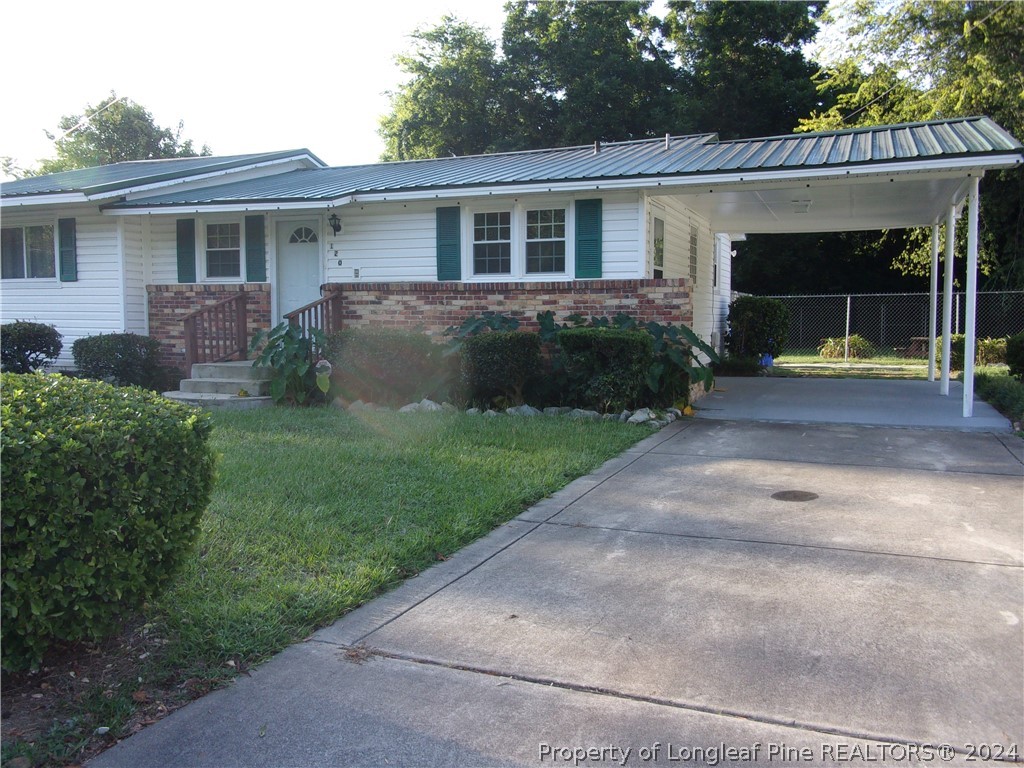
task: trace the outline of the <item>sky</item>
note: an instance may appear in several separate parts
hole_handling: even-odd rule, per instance
[[[12,156],[19,167],[31,167],[56,153],[44,130],[55,134],[60,118],[101,102],[112,90],[148,108],[158,126],[174,128],[184,120],[182,137],[221,155],[308,148],[331,166],[377,162],[384,145],[377,133],[378,117],[390,110],[386,91],[396,89],[405,78],[393,58],[410,47],[409,34],[418,27],[434,25],[447,13],[489,29],[493,39],[500,39],[504,0],[337,0],[330,2],[303,0],[260,4],[230,0],[178,0],[171,4],[115,0],[31,0],[5,3],[0,18],[4,34],[3,118],[0,122],[0,156]],[[38,30],[34,33],[9,34],[13,30]]]

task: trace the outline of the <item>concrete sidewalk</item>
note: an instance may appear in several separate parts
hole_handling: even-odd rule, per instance
[[[99,756],[91,766],[348,766],[747,764],[832,765],[845,761],[905,763],[912,749],[944,764],[965,764],[971,743],[1024,750],[1024,475],[1015,436],[923,430],[691,420],[671,425],[452,557],[278,656],[232,686],[195,702]]]

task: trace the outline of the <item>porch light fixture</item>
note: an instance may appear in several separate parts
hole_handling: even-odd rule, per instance
[[[328,220],[328,223],[333,231],[334,235],[338,235],[341,231],[342,225],[341,221],[336,212],[332,213]]]

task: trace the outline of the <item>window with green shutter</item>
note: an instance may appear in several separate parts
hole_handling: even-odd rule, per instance
[[[436,209],[436,243],[437,275],[439,281],[457,281],[461,279],[461,220],[460,207],[441,207]]]
[[[589,199],[576,201],[575,211],[576,215],[575,258],[576,264],[575,277],[579,279],[598,278],[602,277],[602,199]]]

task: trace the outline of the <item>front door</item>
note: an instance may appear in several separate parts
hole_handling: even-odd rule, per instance
[[[319,299],[320,295],[321,273],[319,231],[319,222],[313,219],[308,221],[290,221],[277,223],[277,262],[278,310],[282,316]]]

